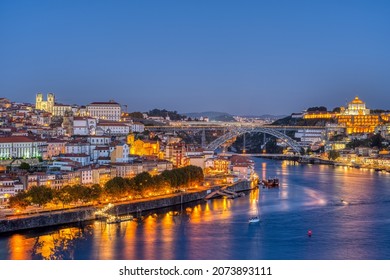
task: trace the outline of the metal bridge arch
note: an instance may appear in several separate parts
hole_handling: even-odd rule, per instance
[[[258,127],[256,128],[240,128],[234,129],[225,134],[208,144],[206,147],[207,150],[215,150],[223,144],[233,138],[237,137],[246,133],[265,133],[273,136],[283,141],[297,153],[301,153],[302,146],[297,142],[290,137],[283,133],[275,129]]]

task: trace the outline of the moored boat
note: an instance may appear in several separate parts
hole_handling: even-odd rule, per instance
[[[128,215],[124,216],[117,216],[109,217],[106,221],[107,224],[111,224],[124,222],[125,221],[129,221],[133,220],[134,217],[131,215]]]
[[[251,217],[248,222],[251,223],[255,223],[260,222],[260,218],[257,216],[253,216],[255,217]]]
[[[278,187],[279,185],[279,179],[277,178],[272,178],[274,179],[262,180],[262,184],[267,187]]]

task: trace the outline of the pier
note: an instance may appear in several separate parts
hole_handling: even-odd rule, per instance
[[[225,197],[231,199],[237,198],[238,197],[243,196],[246,194],[236,192],[234,191],[228,190],[227,187],[225,187],[220,189],[219,189],[212,192],[207,195],[204,199],[207,200],[219,197]]]

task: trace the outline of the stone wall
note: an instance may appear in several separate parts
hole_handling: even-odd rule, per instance
[[[75,223],[96,219],[95,215],[96,207],[87,207],[76,209],[63,211],[59,211],[26,217],[8,219],[4,220],[0,220],[0,233],[19,231],[29,229]],[[206,189],[205,191],[186,193],[182,193],[172,197],[162,198],[153,200],[134,202],[125,202],[117,204],[110,210],[110,214],[116,214],[120,215],[125,214],[136,214],[140,211],[145,211],[183,204],[196,201],[201,200],[209,193]],[[248,190],[250,189],[250,182],[244,181],[228,187],[229,190],[237,192]],[[211,188],[211,191],[218,189],[219,187]]]

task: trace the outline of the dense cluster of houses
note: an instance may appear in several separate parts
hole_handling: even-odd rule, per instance
[[[35,104],[21,103],[12,102],[5,98],[0,98],[0,171],[0,203],[4,203],[8,198],[16,193],[34,186],[43,185],[58,189],[67,185],[82,184],[87,185],[98,184],[103,185],[109,180],[117,176],[129,178],[143,172],[148,172],[153,175],[159,174],[165,170],[191,165],[199,166],[209,175],[227,174],[231,181],[248,178],[253,172],[253,162],[246,158],[232,157],[216,157],[213,152],[206,151],[195,145],[187,145],[179,137],[162,133],[150,135],[145,129],[144,124],[135,121],[123,114],[121,105],[113,101],[103,102],[93,102],[86,106],[67,105],[55,103],[55,94],[48,94],[46,102],[41,94],[37,94]]]

